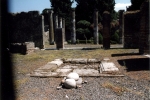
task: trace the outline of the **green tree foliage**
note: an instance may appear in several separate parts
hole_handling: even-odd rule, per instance
[[[45,8],[42,12],[42,15],[47,14],[49,13],[50,9]]]
[[[76,15],[77,21],[82,20],[86,20],[92,23],[93,21],[93,17],[94,9],[98,9],[99,13],[99,21],[103,20],[102,19],[102,15],[105,10],[109,11],[111,14],[112,16],[115,12],[114,13],[115,0],[75,0],[77,3],[76,11]]]
[[[101,33],[99,33],[99,44],[102,44],[103,42],[103,37]]]
[[[55,14],[59,14],[58,15],[64,18],[68,17],[68,15],[71,11],[72,10],[71,6],[73,2],[74,1],[68,0],[50,0],[51,4],[51,6],[53,9]]]
[[[71,8],[73,1],[69,0],[50,0],[51,4],[52,9],[53,7],[54,14],[58,15],[60,17],[65,18],[65,27],[66,33],[69,33],[71,30],[71,21],[72,15],[71,17],[72,8]]]
[[[85,20],[81,20],[77,22],[77,30],[76,31],[78,40],[79,39],[85,39],[88,40],[86,39],[91,37],[90,33],[91,33],[89,29],[89,28],[91,24],[91,23]]]
[[[114,44],[119,43],[119,37],[118,33],[119,35],[119,30],[115,30],[117,31],[111,36],[111,40],[113,44],[116,43]]]
[[[129,0],[131,1],[131,5],[128,9],[128,11],[136,10],[140,10],[140,8],[141,4],[146,0]]]

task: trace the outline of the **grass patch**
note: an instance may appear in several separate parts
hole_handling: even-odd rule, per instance
[[[122,95],[124,91],[127,91],[127,89],[123,87],[119,86],[109,82],[106,82],[102,84],[102,87],[107,88],[113,91],[114,92],[118,95]]]
[[[17,87],[25,83],[30,79],[27,78],[24,78],[20,79],[14,81],[14,86]]]

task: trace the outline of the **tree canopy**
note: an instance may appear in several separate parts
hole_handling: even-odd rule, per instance
[[[55,14],[57,14],[62,17],[65,18],[66,18],[71,11],[72,10],[71,7],[72,4],[74,2],[70,0],[50,0],[51,4],[51,6],[53,9]]]
[[[92,22],[93,22],[93,14],[95,9],[97,9],[99,12],[99,21],[103,20],[102,19],[102,15],[105,10],[109,11],[111,13],[112,17],[113,15],[115,12],[114,13],[115,0],[74,0],[77,2],[76,13],[77,16],[76,17],[77,21],[82,20],[86,20]]]
[[[140,10],[140,8],[141,4],[146,0],[129,0],[131,1],[131,5],[128,9],[128,11],[133,10]]]

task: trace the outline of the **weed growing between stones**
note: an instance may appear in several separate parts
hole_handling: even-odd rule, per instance
[[[106,82],[102,84],[102,87],[107,88],[113,91],[114,92],[118,95],[122,95],[123,93],[123,92],[127,91],[127,89],[123,87],[113,84],[109,82]]]

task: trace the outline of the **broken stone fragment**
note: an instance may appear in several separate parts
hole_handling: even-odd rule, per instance
[[[65,79],[62,79],[61,84],[64,84],[65,83]]]
[[[81,85],[77,85],[77,88],[81,88],[83,86]]]
[[[62,88],[62,86],[58,86],[57,89],[58,90]]]
[[[64,83],[64,86],[69,89],[72,88],[76,88],[76,81],[73,79],[66,79]]]
[[[76,82],[79,78],[79,75],[77,73],[73,72],[71,73],[69,73],[66,78],[67,79],[74,79]]]
[[[59,66],[63,64],[63,61],[61,60],[55,60],[47,63],[50,64],[57,64],[55,65]]]
[[[86,84],[89,82],[86,80],[83,82]]]

